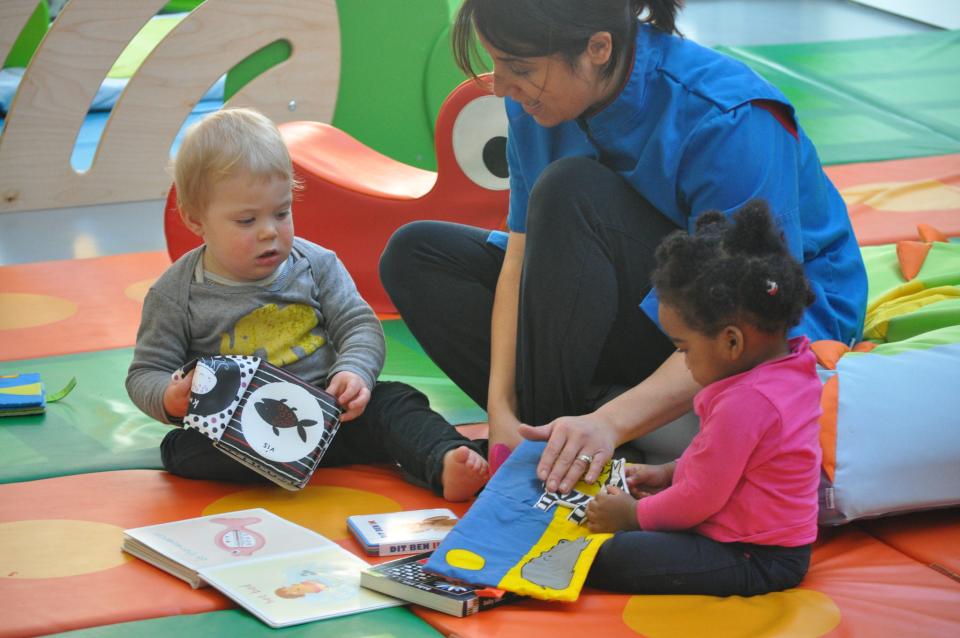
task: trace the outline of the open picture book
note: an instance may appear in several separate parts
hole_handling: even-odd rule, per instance
[[[216,448],[286,489],[297,490],[306,485],[332,441],[340,424],[341,409],[335,398],[324,391],[257,357],[228,355],[219,355],[193,360],[175,373],[175,379],[194,371],[187,414],[183,420],[183,427],[197,430],[212,440]]]
[[[280,627],[404,604],[400,600],[360,587],[360,574],[369,564],[318,533],[281,518],[264,509],[257,508],[182,520],[131,529],[124,531],[123,550],[185,581],[195,588],[211,585],[271,627]]]

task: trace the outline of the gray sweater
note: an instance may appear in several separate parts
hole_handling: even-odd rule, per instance
[[[257,355],[311,383],[321,385],[340,370],[358,374],[372,390],[385,359],[385,342],[381,324],[367,303],[359,296],[354,283],[335,253],[297,237],[286,269],[269,284],[232,286],[196,280],[195,273],[204,248],[193,249],[175,262],[151,287],[145,299],[133,358],[125,384],[131,400],[144,412],[159,421],[173,422],[163,409],[162,398],[173,372],[192,358],[217,354]]]

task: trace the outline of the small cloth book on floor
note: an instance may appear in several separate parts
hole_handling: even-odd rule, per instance
[[[277,516],[261,507],[176,521],[126,530],[122,546],[123,550],[197,587],[211,585],[272,627],[280,627],[337,616],[401,605],[400,601],[360,587],[360,573],[370,565],[322,535]]]
[[[18,416],[44,414],[47,403],[57,401],[65,397],[76,385],[76,379],[72,378],[64,388],[49,397],[46,396],[45,387],[38,373],[24,373],[12,375],[0,375],[0,416]]]
[[[347,518],[348,528],[362,546],[367,554],[379,556],[420,553],[435,549],[459,518],[449,509],[440,508],[365,515],[354,515]]]
[[[425,572],[423,567],[432,552],[426,552],[383,563],[365,570],[360,574],[362,586],[402,600],[455,616],[467,616],[519,598],[515,594],[492,588],[479,588],[468,584],[450,580]]]
[[[212,440],[215,447],[286,489],[297,490],[306,485],[332,441],[340,423],[341,408],[330,394],[257,357],[225,355],[195,359],[174,374],[182,377],[194,369],[188,411],[182,422],[184,427],[198,430]]]

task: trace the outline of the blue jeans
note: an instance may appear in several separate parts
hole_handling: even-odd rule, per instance
[[[692,532],[627,531],[618,533],[602,545],[591,568],[586,583],[589,587],[633,594],[690,594],[724,596],[752,596],[795,587],[801,582],[808,569],[812,546],[790,547],[757,545],[744,543],[723,543]]]

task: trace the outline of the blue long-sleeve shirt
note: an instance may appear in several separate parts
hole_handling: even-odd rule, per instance
[[[628,181],[644,198],[681,228],[693,231],[697,217],[708,209],[732,213],[752,198],[765,199],[784,234],[791,253],[803,266],[817,299],[790,335],[806,334],[811,340],[834,339],[847,343],[861,336],[867,291],[866,272],[843,200],[824,172],[812,143],[796,122],[794,111],[782,93],[740,62],[694,43],[644,25],[638,29],[633,65],[627,81],[615,99],[595,115],[548,128],[538,125],[516,101],[506,98],[508,121],[508,158],[511,190],[508,229],[525,233],[529,192],[547,164],[566,156],[594,157]],[[652,291],[640,305],[657,322],[657,299]],[[506,237],[495,233],[490,240],[503,246]]]

